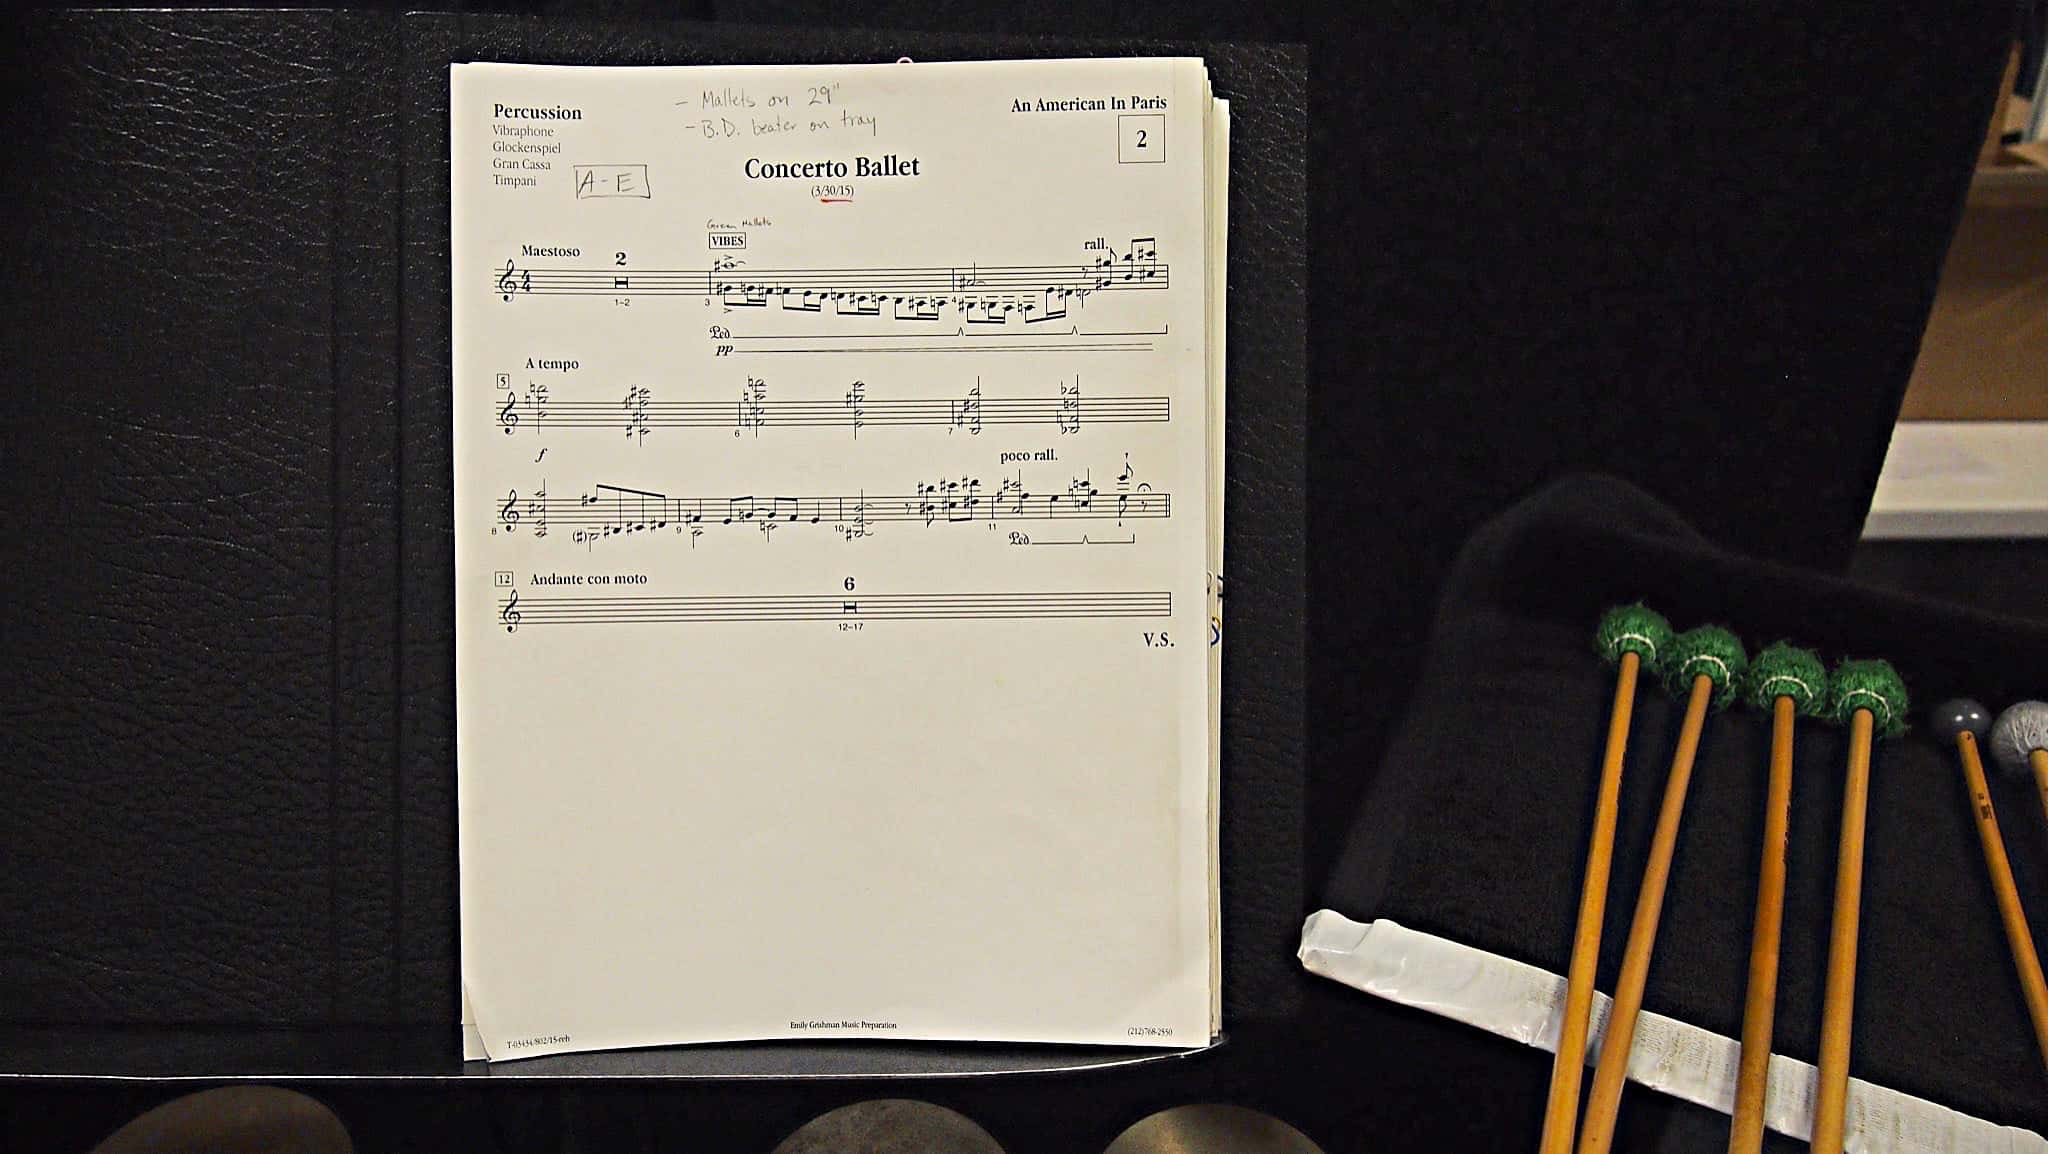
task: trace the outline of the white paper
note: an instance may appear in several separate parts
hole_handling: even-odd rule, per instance
[[[1219,246],[1208,211],[1211,104],[1198,60],[635,69],[459,65],[451,72],[458,753],[463,975],[478,1034],[492,1059],[674,1042],[858,1036],[1199,1046],[1214,1026],[1210,407]]]

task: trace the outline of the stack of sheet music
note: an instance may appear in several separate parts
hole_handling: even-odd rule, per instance
[[[1200,59],[1154,59],[644,69],[461,64],[451,74],[458,755],[463,980],[477,1043],[491,1060],[595,1049],[734,1040],[861,1037],[1200,1046],[1218,1029],[1217,827],[1227,104],[1213,97]]]

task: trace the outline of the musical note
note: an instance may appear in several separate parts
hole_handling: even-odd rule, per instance
[[[635,386],[628,389],[623,404],[627,417],[625,428],[626,437],[639,443],[644,443],[648,428],[647,407],[651,393],[646,387]]]
[[[982,427],[982,394],[978,377],[976,384],[969,389],[964,400],[953,405],[951,411],[951,427],[949,433],[957,429],[965,429],[971,435],[979,435]]]
[[[1073,503],[1073,507],[1077,512],[1092,510],[1094,498],[1100,493],[1085,476],[1070,482],[1068,496]]]
[[[980,503],[979,490],[981,482],[973,478],[963,478],[960,482],[946,482],[946,519],[950,522],[971,521]]]
[[[1068,314],[1068,304],[1076,295],[1073,290],[1048,285],[1036,301],[1026,303],[1022,306],[1026,313],[1023,323],[1030,324],[1067,318]]]
[[[1128,511],[1134,495],[1141,495],[1150,491],[1150,484],[1140,482],[1133,490],[1133,482],[1136,475],[1130,460],[1130,455],[1127,451],[1124,455],[1124,466],[1117,478],[1117,517],[1119,525]]]
[[[1136,279],[1150,279],[1162,276],[1165,270],[1158,262],[1156,238],[1142,237],[1131,240],[1132,251],[1129,257]]]
[[[738,426],[733,433],[737,437],[741,430],[751,427],[757,439],[760,435],[760,431],[767,422],[767,386],[763,379],[749,377],[742,392],[738,408]]]
[[[1020,471],[1016,478],[1005,478],[1002,482],[995,502],[992,508],[992,517],[1001,507],[1002,500],[1006,495],[1013,498],[1009,516],[1022,517],[1027,503],[1030,498],[1030,493],[1023,488]]]
[[[522,614],[518,607],[520,598],[518,592],[515,588],[500,606],[498,619],[508,634],[516,632],[522,620]]]
[[[838,519],[841,523],[839,530],[844,538],[849,541],[864,538],[870,533],[867,517],[869,509],[864,489],[854,497],[854,516],[851,523],[845,523],[845,497],[836,498],[838,506]]]
[[[865,422],[865,383],[857,380],[852,385],[845,396],[845,402],[852,413],[851,423],[854,437],[857,441],[859,435],[859,431]]]

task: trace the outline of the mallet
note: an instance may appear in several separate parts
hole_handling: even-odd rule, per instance
[[[1831,712],[1850,729],[1848,770],[1844,790],[1834,907],[1824,993],[1811,1149],[1819,1154],[1841,1154],[1843,1146],[1866,817],[1873,735],[1895,736],[1903,732],[1908,700],[1905,686],[1894,669],[1885,661],[1844,661],[1837,666],[1831,679]]]
[[[1725,629],[1705,625],[1675,637],[1664,662],[1664,679],[1673,694],[1687,694],[1687,706],[1617,980],[1614,998],[1592,1084],[1578,1149],[1579,1154],[1603,1154],[1611,1148],[1633,1039],[1689,782],[1709,708],[1724,708],[1733,700],[1747,660],[1739,639]]]
[[[1618,815],[1618,795],[1640,669],[1655,672],[1672,639],[1671,627],[1662,615],[1639,604],[1613,608],[1603,615],[1596,631],[1596,647],[1603,658],[1617,666],[1616,683],[1598,789],[1572,951],[1568,967],[1566,992],[1539,1150],[1540,1154],[1569,1154],[1574,1140],[1600,944]]]
[[[2011,706],[2002,713],[1991,730],[1990,741],[1994,755],[2001,765],[2014,775],[2026,775],[2029,765],[2040,796],[2044,814],[2048,816],[2048,702],[2026,701]]]
[[[2048,1064],[2048,985],[2019,896],[1997,821],[1978,747],[1978,739],[1991,730],[1989,715],[1980,703],[1960,699],[1938,706],[1932,714],[1932,726],[1938,736],[1953,739],[1962,762],[1972,809],[1998,907],[2044,1064]]]
[[[1750,667],[1743,689],[1749,703],[1772,712],[1773,724],[1762,851],[1729,1149],[1730,1154],[1754,1154],[1761,1151],[1779,963],[1796,717],[1818,715],[1826,704],[1827,670],[1819,657],[1810,651],[1781,642],[1762,650]]]

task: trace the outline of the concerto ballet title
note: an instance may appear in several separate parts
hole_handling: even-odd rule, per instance
[[[920,157],[903,158],[891,153],[878,157],[854,157],[850,166],[846,160],[825,160],[806,162],[772,162],[749,157],[744,164],[744,174],[748,179],[764,180],[798,179],[802,180],[841,179],[852,177],[920,177]]]

